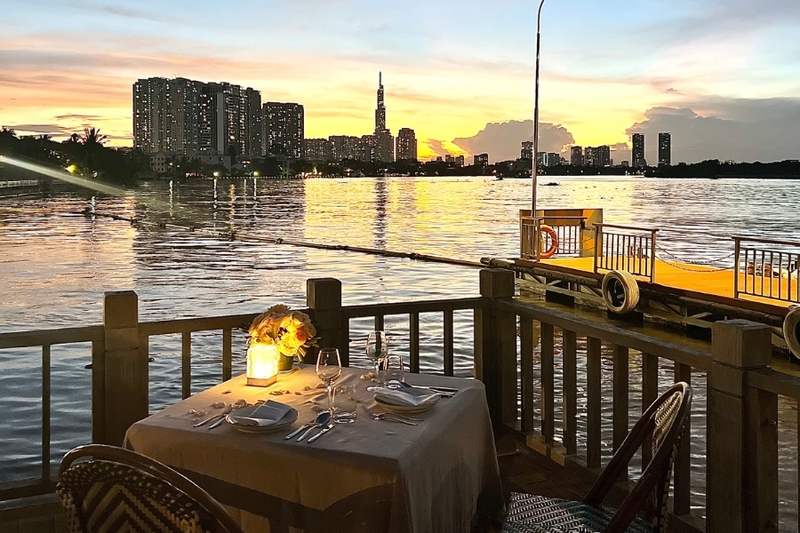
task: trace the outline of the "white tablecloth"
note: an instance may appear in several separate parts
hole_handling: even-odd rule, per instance
[[[483,384],[476,380],[426,375],[406,375],[411,384],[451,386],[460,390],[453,398],[442,398],[432,410],[416,416],[425,420],[417,426],[372,420],[359,408],[357,422],[338,426],[312,444],[283,439],[291,430],[315,417],[315,398],[324,390],[307,391],[319,382],[312,367],[305,366],[291,374],[279,376],[278,383],[269,388],[247,387],[243,375],[175,404],[133,425],[127,432],[126,446],[182,471],[227,506],[247,533],[270,531],[459,533],[473,531],[488,519],[502,519],[503,504],[497,460]],[[244,434],[227,423],[215,429],[193,428],[193,423],[201,418],[189,411],[219,412],[210,406],[216,402],[233,403],[240,398],[252,403],[259,399],[280,401],[298,409],[299,418],[291,428],[271,434]],[[356,384],[358,400],[371,405],[373,394],[366,391],[367,382],[357,379],[363,370],[345,369],[340,383]],[[285,395],[269,395],[273,390],[289,390]]]

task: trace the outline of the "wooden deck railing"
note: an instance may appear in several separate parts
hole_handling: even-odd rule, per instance
[[[800,379],[771,369],[771,328],[746,321],[720,321],[713,325],[713,342],[686,339],[678,334],[612,321],[593,312],[515,298],[515,279],[512,271],[485,269],[480,272],[480,297],[369,305],[342,306],[340,281],[333,279],[308,280],[307,310],[318,327],[321,345],[339,347],[346,365],[351,355],[353,321],[372,319],[367,328],[382,329],[390,320],[407,322],[409,366],[412,371],[420,370],[421,328],[429,324],[441,338],[442,374],[454,374],[456,331],[462,332],[459,344],[464,345],[465,330],[456,328],[454,312],[473,311],[474,375],[485,383],[490,413],[499,431],[514,435],[524,444],[566,466],[594,477],[621,443],[637,416],[671,381],[690,381],[696,389],[690,436],[683,441],[676,459],[671,509],[674,522],[684,531],[768,532],[778,530],[778,397],[800,400]],[[192,334],[212,330],[222,331],[222,378],[230,378],[234,352],[233,330],[250,323],[254,314],[164,321],[138,322],[138,299],[132,291],[105,295],[103,326],[45,331],[0,334],[0,348],[42,346],[43,376],[42,477],[25,486],[4,488],[0,500],[51,491],[49,440],[49,347],[56,344],[91,341],[93,441],[120,444],[127,426],[148,414],[150,340],[161,335],[181,334],[181,395],[192,393]],[[617,490],[629,490],[640,469],[635,464]],[[787,499],[796,511],[798,496],[796,492]],[[435,320],[420,320],[421,313],[441,317]],[[646,462],[649,458],[646,445],[639,460]]]
[[[743,237],[733,237],[735,244],[734,298],[743,294],[782,301],[800,303],[800,242],[774,240]]]

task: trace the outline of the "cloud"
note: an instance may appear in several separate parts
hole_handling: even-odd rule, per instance
[[[464,138],[456,138],[451,142],[470,154],[488,153],[491,161],[499,161],[519,159],[522,141],[533,139],[533,120],[520,121],[512,120],[504,123],[488,123],[482,130],[472,137]],[[574,143],[573,135],[562,125],[549,123],[540,123],[539,132],[539,151],[561,153],[566,146]]]
[[[449,151],[445,148],[444,143],[445,141],[434,139],[427,139],[425,142],[427,146],[431,152],[438,156],[443,156],[449,154]]]
[[[107,118],[98,115],[82,114],[65,114],[63,115],[59,115],[55,117],[58,120],[69,120],[90,121],[94,121],[107,120]]]
[[[74,130],[58,124],[15,124],[11,125],[4,125],[4,127],[14,130],[18,136],[35,135],[50,135],[54,137],[67,137],[74,133]]]
[[[626,134],[645,133],[646,158],[651,164],[657,161],[657,138],[659,132],[671,132],[672,164],[679,162],[691,163],[709,159],[768,162],[800,158],[800,98],[742,99],[715,97],[708,97],[687,101],[687,108],[655,107],[645,112],[645,120],[634,124],[626,130]]]

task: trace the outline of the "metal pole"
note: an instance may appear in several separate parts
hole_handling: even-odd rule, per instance
[[[542,10],[545,0],[541,0],[538,7],[537,20],[536,52],[535,65],[535,83],[534,106],[534,124],[533,143],[532,166],[532,208],[531,215],[535,221],[537,205],[537,162],[539,142],[539,84],[540,62],[540,36],[541,16]],[[534,243],[539,239],[539,235],[534,235]],[[538,259],[538,252],[535,257]]]

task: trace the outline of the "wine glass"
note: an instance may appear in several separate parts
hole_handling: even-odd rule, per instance
[[[373,364],[377,383],[377,387],[368,387],[367,391],[373,391],[383,386],[383,378],[381,369],[382,363],[388,355],[388,344],[385,332],[381,331],[374,331],[369,334],[366,345],[366,355]]]
[[[322,348],[319,352],[316,365],[316,372],[320,380],[325,384],[328,394],[328,409],[332,417],[334,414],[334,399],[335,389],[333,385],[341,375],[342,371],[340,356],[337,348]]]

